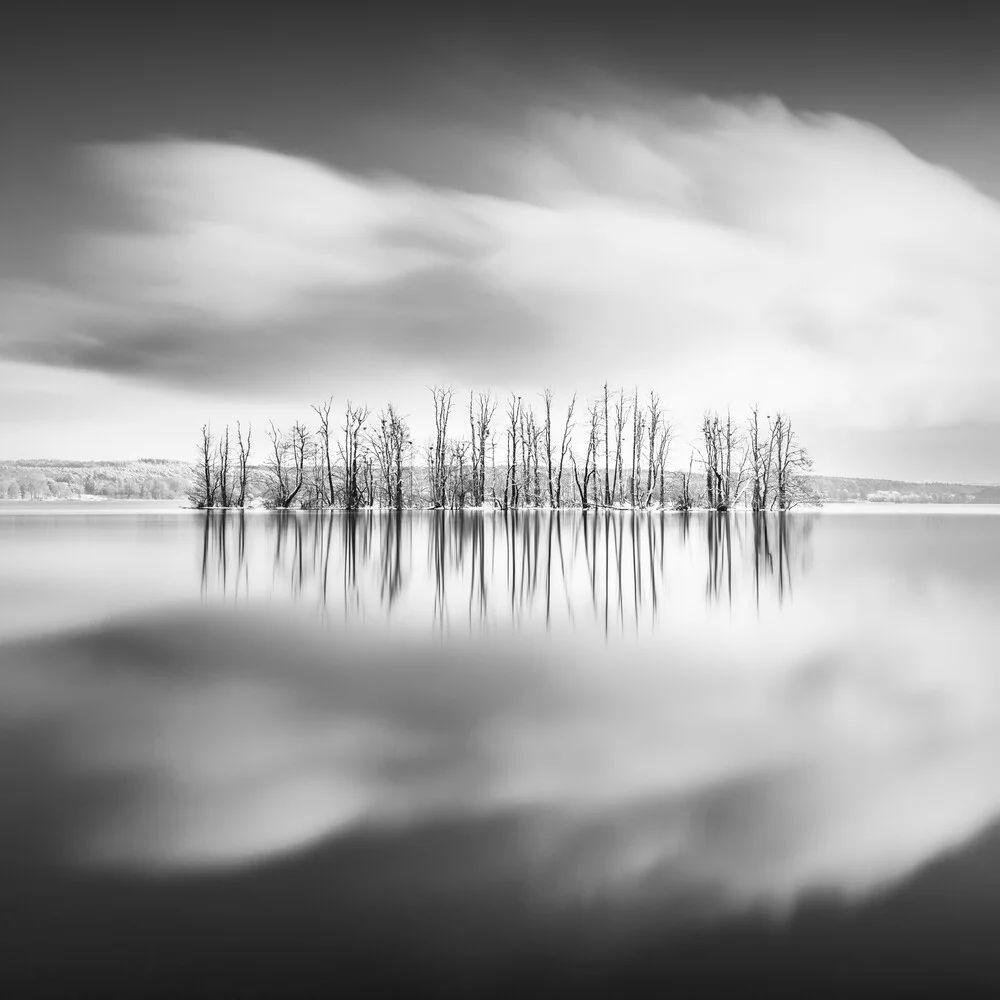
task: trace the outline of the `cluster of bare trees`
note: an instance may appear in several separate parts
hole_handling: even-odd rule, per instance
[[[800,504],[815,502],[815,495],[805,476],[812,466],[811,458],[798,440],[789,417],[782,413],[762,419],[756,405],[751,411],[745,427],[741,428],[727,411],[724,419],[717,413],[705,413],[702,425],[703,452],[701,458],[705,473],[705,507],[724,512],[735,506],[745,506],[754,511],[787,510]],[[689,483],[685,483],[683,508],[694,506]]]
[[[187,497],[195,507],[244,507],[250,498],[251,479],[250,453],[252,441],[252,429],[248,427],[245,439],[240,425],[237,421],[236,430],[236,452],[232,452],[230,429],[228,425],[222,435],[216,438],[207,424],[202,426],[198,461],[195,467],[192,485]]]
[[[508,510],[529,507],[632,508],[727,509],[743,505],[755,510],[786,509],[809,499],[810,491],[803,477],[811,463],[784,413],[761,419],[755,407],[743,428],[730,415],[705,414],[697,462],[704,470],[704,493],[696,487],[694,455],[686,473],[668,471],[667,464],[674,433],[658,394],[611,389],[605,384],[600,395],[586,404],[586,419],[578,425],[575,393],[562,411],[547,388],[535,402],[514,394],[502,402],[487,391],[459,401],[451,388],[432,387],[433,436],[418,446],[406,418],[392,403],[378,413],[349,401],[336,413],[331,398],[313,408],[319,423],[314,432],[298,421],[287,431],[269,424],[267,452],[259,466],[250,464],[251,432],[236,424],[235,448],[228,425],[219,437],[203,426],[198,467],[189,499],[197,507],[243,507],[253,502],[274,508],[460,508],[490,506]]]
[[[668,496],[666,461],[673,438],[673,429],[665,417],[658,394],[650,391],[648,401],[641,401],[637,389],[629,397],[623,390],[613,393],[605,383],[601,396],[588,405],[587,435],[582,470],[573,451],[569,451],[578,501],[581,507],[617,507],[647,508],[657,503],[661,507],[674,500]]]

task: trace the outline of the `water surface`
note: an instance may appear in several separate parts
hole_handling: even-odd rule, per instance
[[[781,516],[575,513],[200,513],[150,505],[9,505],[0,510],[0,859],[9,995],[326,996],[339,987],[502,993],[520,989],[807,995],[996,994],[1000,978],[991,938],[1000,910],[1000,782],[1000,681],[997,674],[1000,523],[996,509],[834,509]]]

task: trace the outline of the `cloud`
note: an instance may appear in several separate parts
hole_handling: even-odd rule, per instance
[[[622,91],[584,110],[539,106],[516,134],[481,134],[475,140],[497,190],[474,192],[418,183],[399,176],[354,176],[331,166],[248,146],[177,139],[94,147],[86,160],[109,208],[107,222],[66,234],[51,251],[52,270],[4,286],[0,352],[9,359],[116,373],[191,388],[308,389],[384,369],[388,381],[427,376],[462,381],[552,382],[583,389],[607,379],[658,385],[680,410],[760,399],[833,421],[886,425],[1000,418],[1000,350],[992,333],[1000,316],[1000,292],[989,269],[1000,251],[1000,206],[945,169],[927,164],[874,126],[835,115],[794,114],[775,100],[731,101],[670,97],[658,101]],[[456,150],[471,142],[467,133],[455,137]]]

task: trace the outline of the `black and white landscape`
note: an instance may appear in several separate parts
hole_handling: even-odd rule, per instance
[[[1000,623],[1000,283],[999,12],[986,5],[907,4],[410,2],[359,6],[19,6],[0,27],[0,987],[3,997],[312,997],[346,995],[996,997],[1000,989],[994,934],[1000,915]]]

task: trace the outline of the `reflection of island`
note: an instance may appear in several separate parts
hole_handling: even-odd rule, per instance
[[[791,590],[793,574],[793,556],[805,548],[813,528],[813,516],[809,515],[791,519],[786,515],[752,514],[754,583],[756,597],[759,604],[761,581],[769,576],[775,577],[779,602]]]
[[[286,511],[258,515],[219,511],[205,512],[201,539],[202,594],[242,600],[258,595],[255,590],[316,603],[327,615],[339,606],[346,619],[380,611],[390,616],[400,604],[424,605],[426,615],[443,631],[462,621],[480,627],[593,620],[606,632],[633,629],[656,622],[669,592],[675,599],[683,589],[696,587],[699,552],[691,543],[704,530],[706,559],[703,591],[708,604],[753,598],[759,608],[762,594],[770,592],[781,602],[790,592],[794,570],[802,569],[814,515],[717,513],[687,514],[616,511],[563,512],[507,512]]]
[[[246,512],[217,511],[209,513],[203,520],[202,536],[201,591],[203,597],[208,595],[210,588],[210,566],[214,563],[217,581],[222,595],[237,598],[246,593]]]
[[[708,566],[706,581],[706,598],[713,602],[725,597],[730,604],[733,600],[734,572],[733,564],[735,544],[738,564],[751,568],[755,602],[759,608],[762,588],[769,579],[773,580],[779,603],[792,592],[793,568],[803,568],[815,514],[798,514],[749,512],[733,514],[708,512],[705,519]]]

